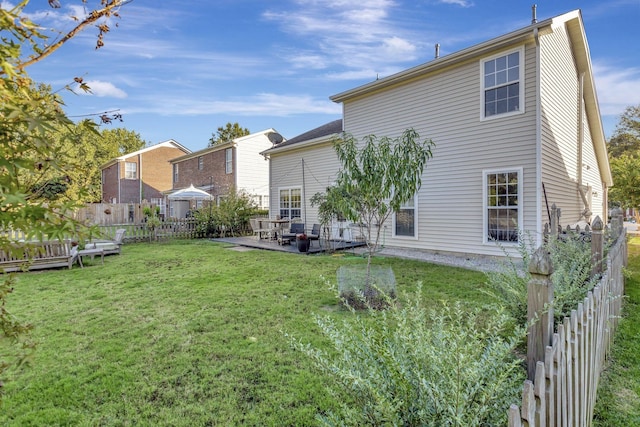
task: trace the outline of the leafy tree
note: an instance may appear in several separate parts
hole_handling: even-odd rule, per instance
[[[91,126],[92,121],[82,121],[71,130],[67,141],[74,141],[71,145],[67,145],[65,149],[69,156],[78,160],[70,174],[70,183],[65,195],[70,198],[84,202],[99,202],[101,198],[101,171],[100,166],[112,159],[121,155],[139,150],[147,145],[147,141],[143,140],[137,132],[121,128],[97,130]]]
[[[636,208],[640,207],[640,155],[623,154],[621,156],[610,159],[611,170],[614,182],[614,186],[609,189],[609,198],[612,203],[624,208]]]
[[[120,7],[128,2],[124,0],[101,0],[97,8],[78,21],[75,28],[50,43],[41,31],[42,27],[32,22],[23,11],[29,0],[24,0],[16,6],[4,6],[0,8],[0,99],[0,230],[19,230],[25,233],[27,239],[60,239],[70,235],[81,236],[86,232],[68,213],[76,206],[76,202],[47,197],[55,185],[64,185],[64,180],[70,169],[67,155],[59,144],[52,143],[51,137],[54,133],[71,129],[75,126],[62,111],[62,99],[48,89],[35,84],[25,71],[27,67],[44,59],[88,26],[95,25],[98,29],[97,48],[104,44],[103,37],[110,29],[102,19],[117,16]],[[7,309],[5,302],[15,283],[15,275],[4,275],[0,288],[0,340],[13,342],[18,364],[24,359],[22,350],[30,348],[27,334],[31,326],[20,323]],[[0,248],[9,252],[16,249],[8,236],[1,234],[0,239]],[[8,355],[3,353],[0,363],[0,378],[11,365]],[[50,1],[51,6],[59,6],[59,1]],[[66,143],[69,136],[60,136]]]
[[[362,225],[365,232],[368,252],[367,272],[365,288],[365,295],[370,291],[369,286],[371,259],[379,244],[383,225],[392,214],[399,211],[402,205],[412,199],[421,186],[423,173],[427,162],[432,156],[433,141],[429,139],[421,140],[419,134],[413,129],[406,129],[399,138],[369,136],[365,137],[361,145],[352,135],[346,134],[334,141],[334,147],[342,166],[336,182],[337,190],[330,190],[331,198],[337,210],[349,220]],[[336,192],[346,196],[333,199]]]
[[[610,140],[608,144],[609,154],[611,158],[617,158],[625,154],[635,156],[640,156],[640,105],[636,106],[629,106],[622,115],[616,129],[615,133]]]
[[[608,146],[611,169],[614,185],[609,192],[609,199],[612,205],[624,208],[640,208],[640,105],[627,107],[620,119],[614,135],[609,141]]]
[[[228,122],[224,127],[217,127],[217,134],[212,134],[212,136],[209,140],[209,147],[219,144],[231,141],[234,139],[251,134],[248,128],[242,128],[237,122],[233,123]]]

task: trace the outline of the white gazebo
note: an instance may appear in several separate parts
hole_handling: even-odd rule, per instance
[[[168,195],[167,197],[170,207],[170,216],[177,218],[181,218],[186,217],[187,213],[193,208],[201,207],[202,203],[202,200],[208,200],[212,203],[213,196],[206,191],[195,188],[192,183],[188,188],[178,190]]]

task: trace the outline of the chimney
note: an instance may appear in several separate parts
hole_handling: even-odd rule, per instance
[[[438,59],[440,55],[440,44],[436,44],[435,47],[435,59]]]
[[[538,22],[537,19],[537,6],[538,5],[534,4],[532,6],[532,22],[530,23],[534,24]]]

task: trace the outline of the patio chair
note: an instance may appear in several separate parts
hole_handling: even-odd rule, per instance
[[[265,233],[269,236],[271,232],[271,229],[267,228],[263,228],[262,229],[260,220],[257,218],[251,218],[250,220],[249,218],[250,225],[254,234],[254,237],[258,236],[258,240],[262,238],[262,234]]]
[[[124,236],[126,232],[126,229],[117,229],[113,240],[102,239],[100,240],[92,240],[85,245],[85,249],[102,249],[105,255],[112,254],[120,254]]]
[[[319,241],[320,238],[321,228],[320,224],[313,224],[313,226],[311,232],[307,234],[307,238],[311,241],[315,240]]]
[[[283,239],[295,240],[296,234],[300,234],[305,232],[305,227],[304,223],[294,222],[296,223],[291,223],[290,229],[289,232],[285,232],[281,235]]]

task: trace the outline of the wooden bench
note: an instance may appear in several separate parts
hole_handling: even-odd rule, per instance
[[[25,271],[63,267],[71,268],[76,259],[76,255],[72,252],[70,242],[62,241],[48,241],[44,242],[26,242],[14,243],[12,249],[7,251],[0,249],[0,271],[8,272]]]

